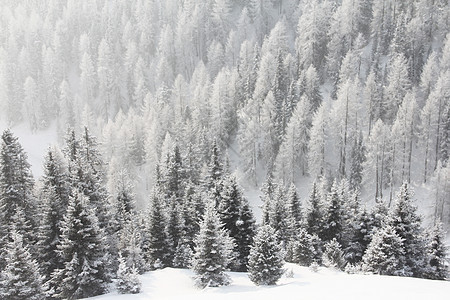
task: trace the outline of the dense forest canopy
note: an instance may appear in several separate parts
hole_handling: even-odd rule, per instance
[[[257,187],[270,174],[287,186],[303,177],[345,178],[370,201],[380,198],[392,200],[394,190],[404,181],[419,185],[425,184],[431,191],[428,205],[433,207],[433,219],[448,222],[450,218],[449,191],[448,157],[450,144],[449,57],[450,46],[448,1],[434,0],[396,1],[347,0],[339,1],[318,0],[250,1],[231,0],[191,1],[75,1],[51,0],[43,2],[4,1],[0,9],[0,97],[1,117],[10,127],[24,121],[35,132],[55,125],[61,141],[69,127],[81,132],[86,125],[100,139],[104,161],[111,171],[126,168],[142,191],[154,185],[154,171],[175,144],[181,149],[180,155],[188,159],[194,178],[198,179],[202,166],[208,159],[213,142],[232,157],[232,165],[240,172],[243,184]]]

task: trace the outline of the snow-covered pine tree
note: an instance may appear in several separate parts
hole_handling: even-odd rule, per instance
[[[324,247],[324,251],[322,259],[324,265],[328,267],[335,268],[339,270],[344,270],[345,267],[347,262],[346,262],[344,257],[344,253],[340,244],[336,239],[337,238],[333,238],[333,239],[326,243]]]
[[[321,204],[320,195],[318,189],[317,182],[315,181],[312,186],[309,198],[308,197],[306,208],[304,213],[304,217],[306,229],[309,234],[319,236],[323,230],[323,209]]]
[[[301,225],[302,221],[302,214],[300,200],[295,186],[292,182],[287,192],[286,199],[287,202],[286,205],[288,217],[287,224],[288,234],[287,232],[288,239],[294,238]]]
[[[134,187],[131,181],[129,172],[125,169],[121,169],[119,170],[115,170],[114,178],[111,178],[109,184],[114,184],[114,187],[110,187],[113,191],[111,192],[110,205],[113,212],[113,219],[115,220],[109,221],[114,223],[114,230],[118,231],[122,229],[125,225],[134,216],[136,207],[136,202],[135,198]]]
[[[402,238],[397,234],[394,228],[390,225],[386,225],[376,231],[363,257],[363,264],[362,266],[363,270],[382,275],[404,275],[404,266],[405,262],[403,242]]]
[[[277,239],[275,230],[269,225],[265,225],[259,228],[254,240],[254,243],[250,251],[248,270],[249,270],[249,279],[257,285],[275,285],[276,283],[281,277],[284,272],[283,265],[284,265],[283,258],[283,250]]]
[[[389,211],[387,205],[382,199],[378,199],[376,202],[375,206],[370,210],[369,215],[369,232],[371,236],[373,236],[377,230],[385,226],[388,221],[388,220]]]
[[[196,285],[201,288],[210,287],[215,287],[229,284],[230,280],[225,271],[233,259],[233,241],[229,236],[228,232],[223,228],[213,200],[210,198],[206,204],[206,208],[203,220],[200,224],[200,230],[194,241],[195,243],[195,251],[192,263],[192,269],[196,275],[195,280]]]
[[[38,228],[36,249],[37,251],[37,256],[39,260],[41,272],[45,281],[49,280],[54,270],[63,267],[61,259],[57,254],[57,245],[60,241],[61,233],[60,227],[62,219],[58,213],[58,204],[60,204],[59,199],[53,189],[46,191],[45,195],[40,204],[40,223]]]
[[[264,209],[268,209],[268,212],[263,211],[263,215],[269,215],[268,223],[263,223],[263,225],[269,225],[277,232],[277,236],[280,242],[283,242],[284,247],[287,242],[289,237],[288,218],[288,213],[286,205],[287,205],[284,190],[281,184],[277,184],[272,194],[272,198],[270,201],[269,206],[264,206]]]
[[[237,261],[231,269],[237,271],[245,271],[247,263],[250,248],[255,232],[255,222],[247,200],[243,197],[242,192],[237,184],[236,179],[233,175],[228,175],[223,180],[223,189],[221,193],[221,201],[218,205],[217,210],[220,220],[224,227],[229,233],[230,237],[233,238],[236,245],[236,251]]]
[[[140,292],[141,288],[141,283],[138,277],[138,273],[137,268],[133,265],[130,267],[128,266],[125,258],[123,257],[120,251],[118,256],[119,262],[119,267],[117,272],[117,276],[116,287],[120,294],[136,294]]]
[[[302,266],[310,266],[314,260],[316,256],[317,252],[315,248],[315,238],[307,232],[304,228],[300,228],[293,239],[291,239],[289,243],[287,248],[286,261],[288,261],[288,254],[290,254],[290,262],[298,264]]]
[[[158,188],[155,187],[150,198],[149,206],[145,218],[144,235],[142,249],[143,247],[143,255],[147,265],[150,270],[161,268],[171,264],[170,257],[168,257],[170,253],[170,243],[167,228],[167,217],[164,210],[163,197]]]
[[[346,232],[345,235],[346,247],[344,248],[345,258],[349,263],[354,265],[360,262],[372,238],[370,230],[370,224],[371,220],[369,215],[365,208],[359,209],[362,210],[355,213],[351,218],[347,220]]]
[[[14,216],[16,209],[20,208],[24,210],[26,216],[29,221],[33,221],[36,203],[33,194],[33,190],[34,182],[27,156],[18,140],[8,128],[2,133],[1,140],[0,165],[0,206],[2,213],[2,223],[6,224],[10,224],[11,218]]]
[[[428,265],[425,274],[425,278],[440,280],[444,280],[449,277],[448,266],[446,259],[447,249],[445,245],[444,239],[444,235],[442,227],[442,223],[438,223],[429,231],[427,247],[427,257]]]
[[[269,221],[270,215],[269,217],[270,208],[272,205],[272,201],[275,189],[277,185],[277,184],[273,182],[273,178],[271,173],[269,173],[265,182],[263,183],[261,188],[262,196],[260,196],[262,203],[262,222],[261,220],[262,225],[269,225]]]
[[[23,224],[28,224],[26,228],[15,227],[25,236],[25,242],[31,248],[35,241],[34,229],[37,223],[36,219],[36,202],[33,193],[34,182],[28,161],[27,156],[18,140],[8,128],[3,133],[1,137],[0,154],[0,243],[0,249],[5,249],[6,243],[6,238],[14,222],[13,218],[19,210],[25,217]],[[0,268],[4,265],[2,255],[0,252]]]
[[[181,199],[183,195],[185,178],[186,178],[180,151],[179,147],[176,143],[169,154],[167,164],[165,167],[165,180],[164,178],[166,194],[166,199],[171,199],[173,196],[176,201]]]
[[[338,189],[339,189],[337,181],[335,180],[332,185],[331,190],[327,195],[326,200],[323,217],[323,222],[324,226],[322,231],[319,236],[325,241],[330,241],[336,239],[341,244],[342,238],[342,231],[344,227],[343,221],[343,203]]]
[[[238,221],[239,234],[236,238],[237,247],[239,251],[239,261],[241,265],[241,271],[246,271],[248,264],[248,258],[250,253],[250,249],[253,242],[254,237],[256,234],[256,230],[255,219],[251,208],[248,201],[244,196],[240,209],[240,217]]]
[[[42,274],[46,280],[49,280],[52,273],[55,269],[62,267],[61,262],[56,254],[57,246],[61,236],[61,223],[67,208],[70,192],[70,186],[69,179],[64,161],[62,155],[57,147],[53,147],[48,150],[44,163],[44,174],[42,178],[42,187],[40,193],[41,202],[40,203],[40,219],[37,236],[37,251]]]
[[[104,230],[99,227],[98,220],[92,207],[89,202],[89,198],[80,191],[74,190],[70,196],[67,211],[61,224],[61,240],[58,246],[58,253],[63,263],[63,268],[55,270],[52,276],[52,284],[55,288],[53,292],[53,297],[60,298],[76,299],[95,296],[104,293],[107,289],[107,284],[110,280],[110,273],[108,269],[108,249],[105,243],[105,237]]]
[[[48,295],[44,283],[44,278],[40,275],[38,263],[33,258],[30,252],[30,248],[23,242],[23,236],[13,227],[9,234],[9,240],[5,249],[5,260],[6,266],[2,270],[0,277],[0,299],[20,300],[24,299],[37,300],[45,299]]]
[[[146,269],[146,264],[143,257],[142,248],[142,236],[143,238],[142,228],[138,222],[138,215],[133,215],[131,219],[126,222],[123,227],[118,234],[118,247],[117,245],[118,252],[120,252],[128,267],[134,266],[139,274],[142,274]]]
[[[220,188],[222,178],[226,172],[222,158],[222,154],[218,144],[216,140],[214,140],[210,151],[209,161],[207,166],[207,170],[203,180],[203,185],[206,190],[212,192],[216,194],[220,194],[221,186]]]
[[[423,236],[423,231],[421,227],[421,221],[420,217],[417,213],[417,208],[412,203],[413,192],[411,190],[410,186],[405,182],[401,187],[393,206],[389,213],[388,224],[392,226],[398,235],[402,240],[402,246],[404,250],[404,257],[405,261],[404,272],[405,276],[411,275],[415,277],[422,277],[423,275],[426,257],[426,253],[425,242]]]

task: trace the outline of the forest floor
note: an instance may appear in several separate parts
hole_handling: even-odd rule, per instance
[[[121,295],[114,291],[105,295],[89,298],[91,300],[142,300],[146,299],[159,300],[179,299],[190,300],[215,299],[213,300],[229,299],[238,300],[242,299],[249,300],[297,299],[306,300],[314,299],[321,300],[331,299],[336,300],[342,299],[349,300],[363,299],[367,300],[376,299],[416,300],[431,299],[446,299],[450,293],[450,281],[439,281],[411,278],[370,275],[348,274],[338,271],[320,267],[316,273],[305,267],[301,267],[293,264],[288,264],[284,267],[292,276],[286,277],[286,274],[281,278],[276,286],[256,286],[249,279],[247,273],[240,273],[228,272],[232,280],[231,285],[222,287],[199,289],[194,286],[192,271],[170,268],[149,272],[140,276],[142,283],[142,292],[134,295]]]

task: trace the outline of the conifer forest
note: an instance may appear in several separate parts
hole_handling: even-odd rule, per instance
[[[48,0],[41,1],[1,0],[0,11],[0,300],[80,299],[107,294],[140,294],[147,289],[142,279],[163,270],[183,269],[192,273],[191,286],[199,290],[229,286],[244,273],[253,285],[264,287],[297,276],[285,266],[301,266],[313,273],[331,269],[343,274],[421,278],[425,282],[449,280],[450,206],[450,9],[448,0]]]

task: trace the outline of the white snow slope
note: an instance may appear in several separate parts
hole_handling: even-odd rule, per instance
[[[307,268],[288,263],[285,269],[293,271],[294,276],[290,278],[283,277],[276,286],[255,286],[248,278],[247,273],[228,273],[232,279],[231,285],[217,288],[198,289],[194,286],[192,278],[194,274],[189,270],[185,270],[169,268],[146,273],[140,277],[142,282],[142,293],[133,295],[121,295],[116,292],[112,292],[106,295],[90,298],[90,300],[142,300],[146,299],[159,300],[179,299],[212,300],[230,299],[235,300],[272,300],[276,299],[289,300],[331,299],[336,300],[369,299],[386,300],[391,299],[400,300],[447,299],[450,294],[450,281],[436,281],[412,278],[371,275],[352,275],[320,267],[316,274]]]

